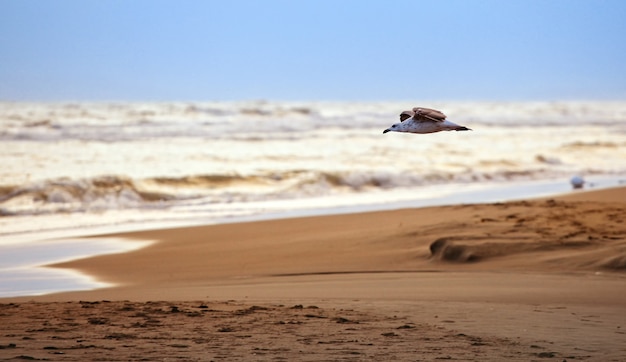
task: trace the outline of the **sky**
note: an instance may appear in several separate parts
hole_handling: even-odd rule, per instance
[[[204,0],[0,0],[0,101],[168,101],[271,100],[301,101],[474,100],[626,100],[626,0],[443,0],[439,1],[399,0]]]

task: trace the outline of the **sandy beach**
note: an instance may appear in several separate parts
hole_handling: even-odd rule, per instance
[[[150,246],[128,253],[105,255],[58,264],[53,267],[76,269],[116,286],[97,290],[0,299],[0,360],[84,361],[89,360],[209,361],[213,360],[252,361],[300,360],[304,361],[367,360],[429,361],[434,360],[480,361],[529,361],[540,360],[625,361],[626,353],[626,186],[595,191],[577,192],[562,197],[501,203],[462,205],[310,217],[135,232],[106,236],[154,242]]]
[[[626,1],[352,1],[30,1],[1,1],[0,42],[0,361],[177,361],[320,361],[626,362],[626,46]]]

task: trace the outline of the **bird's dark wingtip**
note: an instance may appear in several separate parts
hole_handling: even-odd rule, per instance
[[[465,127],[460,127],[455,130],[457,131],[472,131],[472,129]]]

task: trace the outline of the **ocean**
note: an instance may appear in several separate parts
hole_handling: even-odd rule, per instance
[[[626,102],[438,102],[423,104],[404,102],[306,102],[244,101],[239,102],[83,103],[42,103],[0,102],[0,245],[14,245],[57,233],[83,235],[89,230],[107,230],[225,222],[276,215],[294,215],[311,210],[330,212],[344,208],[368,208],[421,205],[413,200],[438,199],[444,203],[492,201],[495,197],[480,199],[488,190],[500,190],[496,199],[515,199],[519,185],[530,185],[534,193],[570,191],[569,179],[577,174],[587,180],[587,187],[616,185],[626,181]],[[442,110],[450,120],[474,130],[420,135],[381,132],[397,121],[400,112],[418,105]],[[541,189],[531,185],[552,185]]]

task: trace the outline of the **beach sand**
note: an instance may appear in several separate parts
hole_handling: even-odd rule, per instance
[[[110,361],[363,361],[422,361],[445,360],[470,361],[626,361],[626,186],[602,190],[578,192],[555,198],[487,204],[463,205],[310,217],[133,232],[106,236],[155,241],[151,245],[135,251],[66,262],[53,267],[77,269],[115,285],[105,289],[0,299],[0,360],[39,359],[65,361],[105,360]]]

